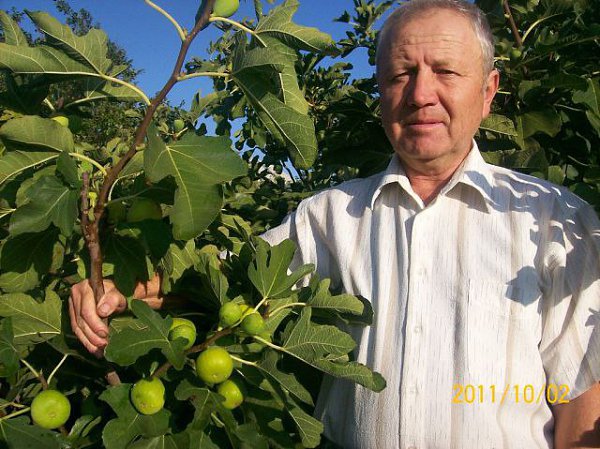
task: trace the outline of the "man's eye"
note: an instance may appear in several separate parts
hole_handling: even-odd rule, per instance
[[[457,73],[453,71],[448,69],[440,69],[436,70],[437,75],[438,74],[445,75],[452,75]]]

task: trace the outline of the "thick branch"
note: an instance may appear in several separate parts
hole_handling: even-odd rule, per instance
[[[152,100],[147,108],[146,112],[128,152],[109,171],[103,182],[97,203],[94,209],[94,221],[86,220],[87,225],[84,226],[84,234],[90,255],[91,263],[91,273],[90,282],[97,303],[104,293],[102,274],[102,255],[100,245],[99,224],[105,209],[107,198],[111,188],[126,165],[134,156],[138,148],[143,142],[155,111],[162,102],[177,81],[184,63],[190,45],[198,33],[208,25],[215,0],[203,0],[203,7],[202,12],[192,30],[181,43],[181,48],[171,75],[157,96]]]

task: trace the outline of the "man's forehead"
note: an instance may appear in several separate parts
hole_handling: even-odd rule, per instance
[[[430,44],[436,44],[438,43],[442,45],[446,44],[451,46],[456,45],[464,46],[466,44],[463,38],[450,33],[435,33],[431,34],[413,33],[403,33],[401,30],[400,33],[396,33],[392,35],[389,41],[389,45],[391,48],[409,45]]]

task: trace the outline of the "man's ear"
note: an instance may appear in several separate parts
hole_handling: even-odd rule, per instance
[[[488,75],[485,81],[483,94],[484,98],[482,114],[482,118],[485,118],[489,115],[493,99],[498,89],[499,83],[499,72],[494,68]]]

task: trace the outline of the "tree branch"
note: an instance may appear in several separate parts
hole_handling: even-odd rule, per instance
[[[208,25],[215,0],[203,0],[202,11],[193,29],[182,42],[178,56],[171,75],[161,90],[148,106],[144,117],[136,132],[135,137],[128,151],[109,171],[101,187],[98,200],[93,212],[94,220],[92,221],[82,216],[82,224],[91,262],[91,270],[90,283],[97,303],[104,294],[102,272],[102,266],[103,258],[100,246],[99,225],[104,212],[108,196],[112,186],[117,180],[120,173],[136,153],[138,148],[143,142],[155,111],[165,98],[177,81],[184,63],[186,55],[192,42],[198,33]],[[87,193],[85,203],[87,209]]]
[[[517,27],[509,5],[508,0],[503,0],[503,5],[505,13],[507,17],[516,43],[518,48],[522,48],[523,42]]]

